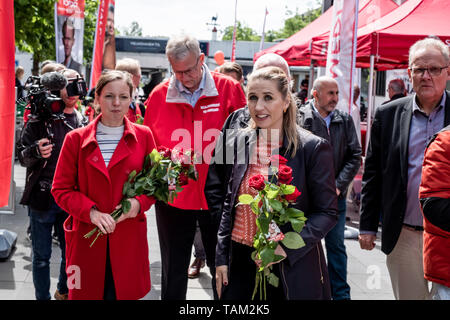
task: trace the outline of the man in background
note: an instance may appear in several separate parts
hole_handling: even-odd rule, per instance
[[[206,138],[207,133],[219,132],[230,113],[246,105],[246,101],[241,85],[229,77],[216,72],[210,72],[205,62],[205,55],[201,52],[198,40],[186,34],[169,39],[166,48],[166,54],[172,69],[172,77],[155,87],[146,102],[147,108],[144,124],[150,127],[154,135],[156,145],[171,148],[195,149],[196,153],[203,156],[195,164],[199,177],[197,181],[191,181],[171,204],[156,201],[155,207],[162,263],[161,300],[186,300],[188,271],[197,223],[199,224],[206,255],[206,262],[211,271],[213,291],[216,295],[215,284],[215,250],[217,239],[217,226],[211,215],[203,192],[206,180],[211,154],[214,148],[209,149],[211,142],[215,145],[215,137]]]
[[[361,148],[353,120],[349,114],[336,108],[339,99],[338,82],[331,77],[321,76],[314,81],[312,92],[313,98],[308,103],[299,109],[304,112],[300,122],[300,126],[329,141],[333,149],[333,155],[336,183],[336,191],[338,198],[339,217],[336,226],[325,236],[325,241],[332,296],[334,300],[350,300],[350,287],[347,282],[347,256],[344,241],[346,214],[346,197],[349,186],[353,180],[361,164]],[[320,118],[321,123],[316,119],[314,127],[309,124],[314,123],[309,117]]]
[[[133,122],[137,122],[140,118],[143,122],[143,118],[145,115],[145,106],[139,102],[139,89],[141,77],[141,69],[139,61],[135,59],[127,58],[123,58],[125,59],[118,60],[115,69],[120,71],[124,71],[129,73],[131,77],[134,89],[131,103],[127,115],[126,115],[129,120]]]
[[[423,261],[423,218],[418,197],[422,171],[425,148],[435,133],[450,124],[450,93],[445,90],[450,75],[449,62],[450,64],[449,47],[443,42],[437,39],[427,38],[414,43],[409,50],[409,65],[408,72],[415,94],[395,100],[376,109],[372,126],[362,182],[360,228],[359,242],[363,250],[374,250],[381,213],[382,217],[382,228],[381,250],[387,255],[386,262],[395,298],[399,300],[424,300],[430,298],[428,283],[424,278]]]
[[[381,104],[385,104],[387,103],[406,96],[408,94],[407,93],[404,82],[402,79],[394,79],[389,82],[387,92],[388,92],[389,100],[386,101]]]

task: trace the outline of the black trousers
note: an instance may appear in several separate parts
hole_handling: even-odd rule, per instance
[[[116,295],[115,288],[112,271],[110,259],[109,248],[109,237],[107,236],[108,237],[107,242],[107,253],[106,260],[105,275],[104,290],[104,294],[103,299],[106,300],[116,300]]]
[[[161,294],[161,300],[185,300],[186,296],[188,279],[188,270],[192,252],[192,248],[198,220],[206,256],[206,262],[211,274],[214,297],[217,300],[215,281],[215,249],[217,241],[217,227],[210,215],[209,210],[184,210],[173,207],[159,201],[155,203],[156,219],[160,246],[162,265]]]

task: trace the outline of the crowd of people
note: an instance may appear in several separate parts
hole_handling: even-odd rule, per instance
[[[208,265],[215,300],[248,300],[252,298],[258,264],[252,256],[257,226],[254,214],[248,205],[238,205],[240,195],[258,193],[251,185],[251,177],[261,174],[267,181],[272,173],[267,159],[279,154],[293,171],[291,182],[301,193],[291,207],[302,211],[307,219],[300,234],[305,246],[293,250],[280,242],[277,253],[284,258],[272,265],[272,272],[280,278],[278,286],[267,286],[267,297],[271,300],[350,300],[351,294],[347,278],[347,256],[344,241],[347,191],[363,162],[363,172],[359,244],[363,250],[374,249],[380,221],[382,232],[382,246],[396,299],[450,299],[450,256],[447,250],[450,237],[447,182],[449,145],[450,97],[445,88],[450,72],[449,47],[433,37],[419,41],[410,48],[408,73],[415,93],[407,97],[405,87],[396,80],[388,83],[390,101],[376,109],[366,156],[363,161],[359,128],[359,113],[355,103],[356,116],[337,109],[339,91],[336,79],[325,76],[316,78],[309,93],[307,81],[302,81],[300,93],[294,94],[288,63],[278,54],[266,54],[257,59],[245,86],[242,67],[234,62],[225,63],[214,71],[209,69],[197,40],[187,34],[170,38],[165,51],[172,70],[170,78],[155,87],[143,105],[136,98],[141,76],[139,61],[126,58],[118,61],[114,70],[103,71],[92,94],[94,98],[91,112],[79,112],[79,97],[64,88],[55,93],[63,100],[62,115],[43,120],[28,111],[19,144],[19,161],[27,168],[25,188],[21,204],[28,205],[31,229],[33,280],[37,300],[50,300],[50,261],[54,228],[61,252],[60,275],[54,299],[92,299],[103,300],[141,299],[151,289],[146,212],[154,204],[161,256],[161,300],[185,300],[189,278],[197,277],[202,267]],[[131,172],[142,170],[146,154],[161,146],[169,148],[194,148],[201,158],[194,163],[199,179],[190,181],[172,202],[166,203],[144,195],[129,198],[130,209],[117,220],[110,215],[121,202],[123,186]],[[42,72],[60,72],[69,83],[81,77],[78,72],[51,61],[42,68]],[[91,248],[91,241],[83,236],[96,226],[103,234]],[[285,224],[280,230],[285,233],[295,230]],[[355,102],[359,95],[359,87],[355,86]],[[190,264],[193,245],[195,260]]]

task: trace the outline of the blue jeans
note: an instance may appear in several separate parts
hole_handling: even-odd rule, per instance
[[[338,213],[339,215],[337,223],[333,229],[326,235],[325,240],[329,275],[333,300],[341,300],[350,299],[350,288],[347,282],[347,258],[346,249],[344,243],[344,236],[346,216],[346,199],[344,198],[338,200]]]
[[[58,291],[62,294],[68,293],[66,268],[65,249],[65,240],[63,226],[63,222],[68,216],[53,200],[48,211],[35,210],[31,207],[30,212],[32,235],[32,269],[33,281],[35,289],[35,295],[37,300],[50,300],[50,261],[52,250],[52,230],[54,224],[59,241],[61,252],[61,257],[60,272],[57,287]]]
[[[433,290],[432,288],[432,293],[434,292],[433,296],[432,294],[432,299],[435,300],[450,300],[450,288],[446,286],[442,285],[438,283],[432,282]]]

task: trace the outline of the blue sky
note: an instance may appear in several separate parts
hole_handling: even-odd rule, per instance
[[[115,24],[116,28],[128,27],[132,21],[137,21],[142,28],[144,36],[164,36],[168,37],[183,32],[191,34],[200,40],[209,40],[211,36],[211,27],[207,25],[213,16],[218,15],[218,29],[222,30],[226,27],[234,24],[235,0],[116,0]],[[309,9],[317,7],[318,0],[237,0],[237,19],[246,25],[254,29],[260,35],[262,31],[265,8],[266,6],[269,13],[266,19],[266,30],[277,30],[283,27],[283,23],[286,18],[286,7],[293,12],[303,13]],[[222,35],[219,31],[218,38],[220,39]]]

